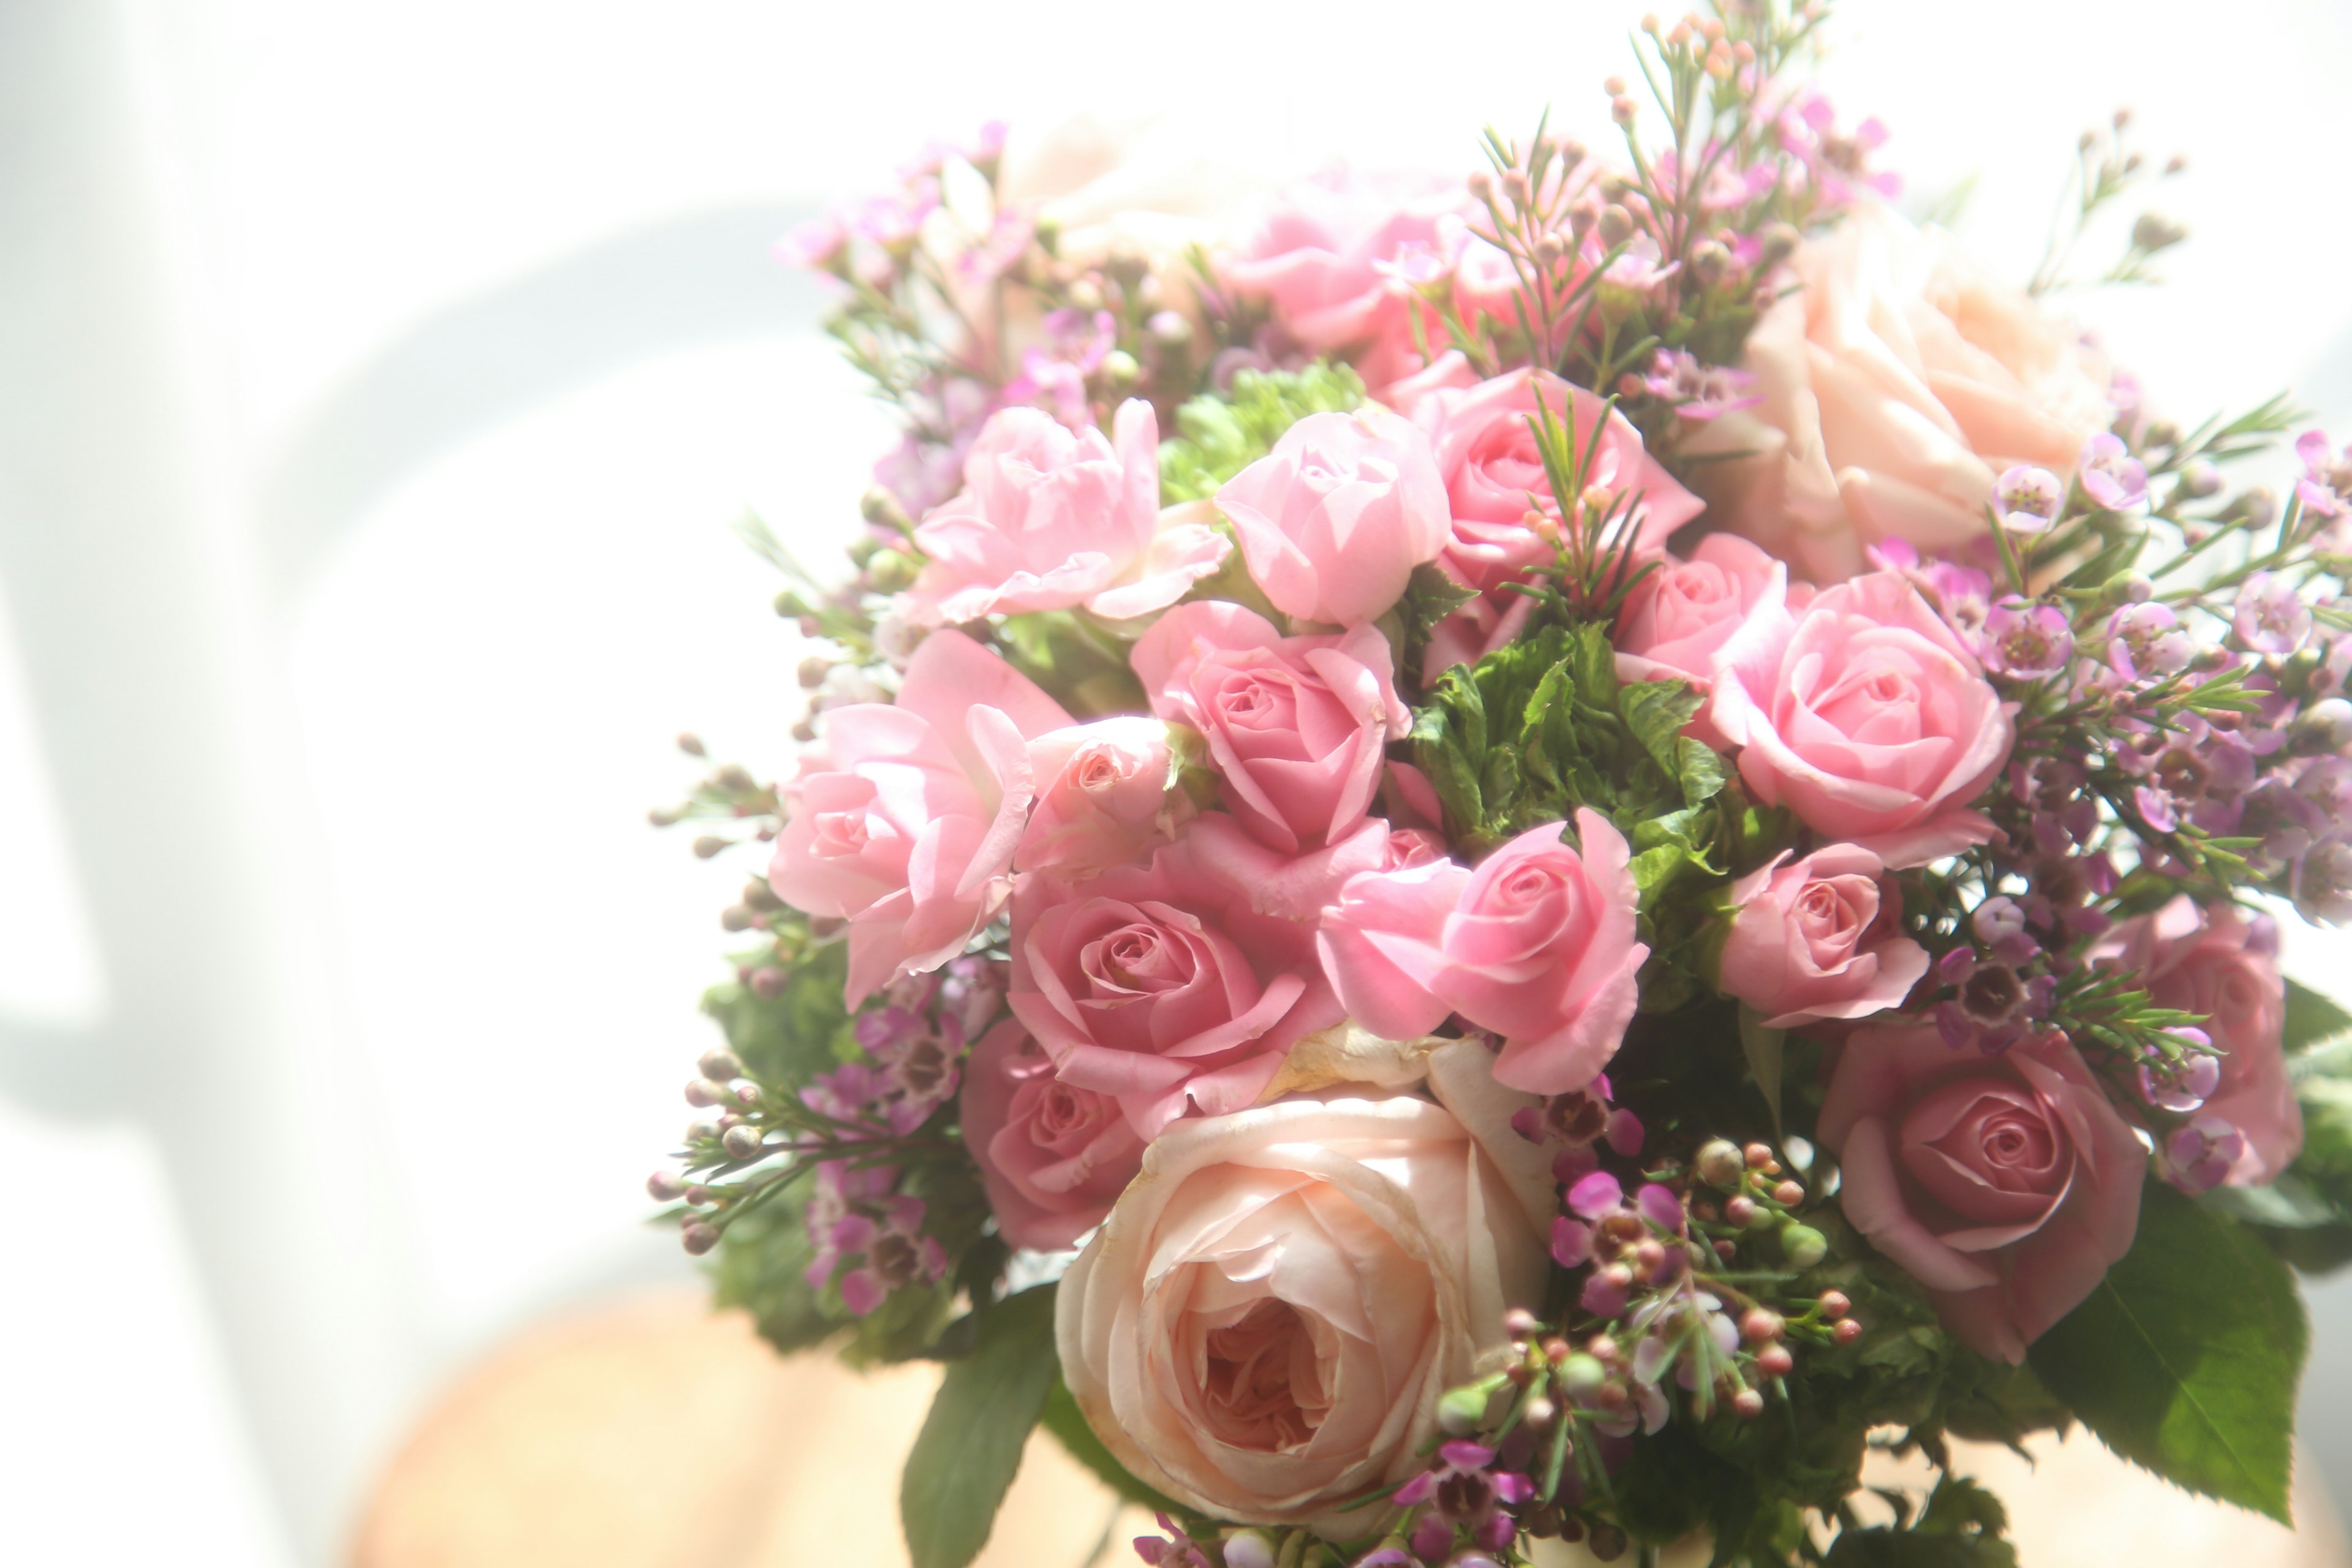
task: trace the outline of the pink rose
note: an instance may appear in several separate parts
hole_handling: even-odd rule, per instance
[[[1793,623],[1789,614],[1787,568],[1744,538],[1718,532],[1701,539],[1687,561],[1667,561],[1635,583],[1624,601],[1615,629],[1616,668],[1622,683],[1678,677],[1706,691],[1718,659],[1748,665],[1751,690],[1768,687]]]
[[[1250,1105],[1273,1079],[1291,1044],[1343,1016],[1314,958],[1312,928],[1253,911],[1244,897],[1198,867],[1181,840],[1145,866],[1117,868],[1073,887],[1045,879],[1026,879],[1013,902],[1009,1005],[1053,1061],[1064,1083],[1117,1098],[1135,1131],[1148,1139],[1192,1108],[1214,1115]]]
[[[1836,844],[1788,865],[1788,852],[1734,885],[1732,895],[1738,909],[1721,955],[1719,989],[1765,1015],[1764,1026],[1780,1029],[1823,1019],[1854,1019],[1899,1005],[1929,966],[1927,951],[1902,931],[1902,891],[1876,855],[1852,844]]]
[[[962,1136],[981,1172],[1000,1233],[1013,1247],[1049,1251],[1066,1248],[1104,1219],[1118,1194],[1141,1167],[1144,1146],[1112,1098],[1067,1084],[1056,1078],[1051,1063],[1018,1020],[1004,1019],[971,1050],[961,1096]]]
[[[1149,403],[1129,399],[1116,416],[1117,448],[1093,427],[1073,433],[1039,408],[1008,407],[991,416],[964,462],[965,488],[917,525],[914,541],[930,559],[902,600],[902,614],[919,625],[966,623],[988,616],[1082,606],[1105,619],[1129,619],[1164,608],[1221,565],[1231,549],[1196,509],[1160,509],[1156,419]]]
[[[1002,909],[1010,894],[1010,863],[1034,793],[1025,742],[1071,723],[1066,711],[1003,660],[958,633],[940,630],[915,649],[895,704],[860,703],[832,709],[824,717],[822,744],[803,757],[802,773],[786,788],[788,819],[778,838],[768,879],[777,898],[814,916],[849,921],[847,1001],[853,1007],[891,979],[933,969],[955,956]]]
[[[1339,1098],[1297,1099],[1174,1126],[1150,1143],[1139,1178],[1062,1280],[1056,1306],[1057,1351],[1067,1384],[1094,1432],[1133,1475],[1174,1499],[1215,1517],[1246,1522],[1306,1524],[1335,1539],[1362,1534],[1366,1517],[1340,1505],[1420,1471],[1443,1391],[1471,1377],[1501,1345],[1504,1311],[1538,1300],[1546,1269],[1540,1230],[1517,1184],[1452,1110],[1419,1098]]]
[[[1586,488],[1635,494],[1643,547],[1662,548],[1666,538],[1697,516],[1703,505],[1647,453],[1638,430],[1595,395],[1547,374],[1520,369],[1458,391],[1441,391],[1421,400],[1414,419],[1431,437],[1452,510],[1451,536],[1439,562],[1457,582],[1490,594],[1555,555],[1525,522],[1534,498],[1549,497],[1550,488],[1530,423],[1540,402],[1552,419],[1570,428],[1577,451],[1592,450]]]
[[[1926,1286],[1946,1325],[1967,1345],[1988,1356],[2021,1363],[2028,1344],[2069,1313],[2130,1248],[2136,1231],[2147,1153],[2070,1044],[2054,1032],[2021,1041],[1998,1056],[1952,1050],[1931,1026],[1858,1029],[1840,1055],[1818,1121],[1818,1140],[1841,1156],[1841,1210],[1863,1235]]]
[[[1036,804],[1015,850],[1013,865],[1021,871],[1044,871],[1067,878],[1081,877],[1133,860],[1157,845],[1168,842],[1193,811],[1192,801],[1175,784],[1176,764],[1165,722],[1139,716],[1121,716],[1046,733],[1029,742],[1029,763],[1037,789]]]
[[[1918,231],[1890,210],[1871,202],[1799,250],[1792,264],[1801,284],[1764,316],[1748,340],[1745,360],[1756,404],[1715,419],[1686,449],[1726,455],[1692,470],[1711,513],[1818,582],[1831,583],[1863,572],[1866,546],[1898,538],[1928,553],[1954,554],[1984,536],[1995,478],[2014,464],[2068,473],[2086,440],[2110,424],[2109,369],[2064,321],[1961,253],[1940,233]]]
[[[2219,1085],[2200,1107],[2200,1114],[2230,1121],[2244,1137],[2244,1150],[2232,1163],[2225,1180],[2231,1185],[2257,1185],[2274,1181],[2293,1162],[2302,1148],[2304,1131],[2300,1107],[2284,1058],[2284,986],[2271,952],[2254,945],[2248,920],[2227,904],[2201,913],[2185,894],[2162,908],[2116,925],[2092,951],[2094,961],[2114,963],[2135,976],[2155,1005],[2209,1016],[2200,1026],[2221,1051]]]
[[[1413,568],[1438,556],[1451,526],[1446,498],[1428,441],[1410,422],[1370,405],[1352,414],[1312,414],[1290,426],[1267,456],[1246,468],[1220,489],[1214,502],[1236,529],[1251,575],[1273,605],[1295,620],[1345,626],[1376,619],[1402,597]]]
[[[1165,615],[1135,643],[1129,658],[1156,715],[1201,731],[1220,780],[1221,798],[1251,837],[1288,857],[1338,843],[1362,823],[1380,785],[1386,745],[1410,729],[1410,712],[1394,689],[1389,644],[1378,628],[1360,624],[1343,635],[1284,637],[1264,618],[1231,602],[1203,601],[1180,606]]]
[[[1549,1095],[1580,1089],[1601,1071],[1619,1046],[1637,1004],[1636,974],[1649,950],[1634,939],[1636,893],[1624,837],[1599,814],[1580,808],[1574,822],[1582,855],[1561,841],[1566,824],[1551,823],[1528,830],[1494,851],[1473,871],[1449,860],[1353,876],[1323,918],[1318,941],[1323,964],[1349,1015],[1378,1035],[1405,1040],[1428,1034],[1453,1015],[1507,1037],[1493,1073],[1503,1085]]]
[[[1968,808],[2006,762],[2013,739],[2012,713],[1983,679],[1975,657],[1903,576],[1884,571],[1823,590],[1805,606],[1778,658],[1720,666],[1706,717],[1738,752],[1739,772],[1754,794],[1768,804],[1787,805],[1816,832],[1870,848],[1895,868],[1916,866],[1990,840],[1995,830],[1988,817]]]
[[[1276,322],[1303,346],[1323,356],[1349,355],[1373,393],[1423,367],[1415,343],[1411,314],[1418,309],[1433,342],[1444,338],[1432,312],[1417,303],[1416,281],[1443,275],[1462,232],[1458,218],[1468,205],[1462,184],[1431,177],[1339,173],[1301,182],[1285,192],[1241,257],[1225,261],[1222,276],[1237,291],[1268,300]]]

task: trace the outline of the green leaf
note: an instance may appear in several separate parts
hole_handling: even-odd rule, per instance
[[[1365,403],[1365,390],[1360,376],[1348,365],[1318,362],[1297,372],[1239,372],[1226,395],[1205,394],[1182,404],[1175,413],[1176,435],[1162,443],[1159,453],[1163,506],[1211,497],[1225,482],[1267,452],[1293,423],[1313,413],[1350,411]]]
[[[1697,741],[1683,738],[1678,742],[1676,776],[1685,801],[1693,806],[1712,798],[1720,792],[1727,780],[1724,759],[1712,748]]]
[[[1401,604],[1404,623],[1410,631],[1424,634],[1435,624],[1478,595],[1478,590],[1454,581],[1433,563],[1425,563],[1412,569]]]
[[[2282,1043],[2288,1054],[2299,1053],[2352,1032],[2352,1015],[2328,998],[2289,978],[2285,983],[2285,1010]]]
[[[1948,1474],[1938,1482],[1917,1520],[1906,1529],[1883,1528],[1842,1531],[1824,1560],[1828,1568],[2016,1568],[2015,1547],[2005,1539],[2006,1511],[1994,1495],[1969,1479]]]
[[[1699,708],[1701,698],[1687,683],[1677,679],[1639,681],[1621,689],[1618,704],[1629,727],[1661,769],[1671,776],[1678,773],[1681,767],[1678,744],[1682,731]]]
[[[913,1568],[966,1568],[986,1542],[996,1513],[1018,1468],[1024,1442],[1045,1407],[1058,1370],[1054,1330],[1055,1288],[1049,1284],[1017,1294],[982,1310],[971,1354],[950,1364],[904,1468],[900,1495],[901,1521]]]
[[[2291,1274],[2252,1231],[2152,1181],[2145,1193],[2135,1246],[2082,1305],[2033,1345],[2029,1359],[2049,1387],[2116,1452],[2184,1487],[2290,1522],[2289,1487],[2296,1387],[2307,1343],[2307,1324]]]
[[[1760,1013],[1742,1004],[1738,1015],[1738,1031],[1749,1070],[1769,1110],[1776,1135],[1781,1131],[1781,1085],[1786,1030],[1764,1027]]]
[[[709,1265],[717,1307],[740,1307],[750,1312],[761,1335],[782,1354],[815,1343],[844,1325],[825,1311],[803,1276],[815,1257],[803,1223],[802,1204],[789,1192],[772,1197],[730,1224]]]
[[[2291,1172],[2282,1173],[2273,1184],[2262,1186],[2222,1186],[2212,1189],[2198,1200],[2206,1208],[2246,1223],[2279,1228],[2305,1229],[2342,1223],[2346,1216],[2308,1182]]]

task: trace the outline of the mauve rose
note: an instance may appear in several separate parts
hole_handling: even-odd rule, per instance
[[[1637,1005],[1636,974],[1649,950],[1634,939],[1636,894],[1624,838],[1599,814],[1580,808],[1574,821],[1581,855],[1562,841],[1566,823],[1538,826],[1496,849],[1474,870],[1447,860],[1352,877],[1323,917],[1318,941],[1323,964],[1349,1015],[1378,1035],[1401,1039],[1427,1035],[1453,1015],[1507,1038],[1493,1070],[1498,1082],[1530,1093],[1553,1094],[1581,1089],[1601,1071],[1618,1047]]]
[[[964,461],[965,489],[929,513],[915,530],[915,542],[929,559],[900,603],[903,616],[919,625],[967,623],[987,616],[1083,606],[1106,619],[1129,619],[1164,608],[1222,564],[1231,549],[1198,509],[1160,509],[1156,418],[1149,403],[1129,399],[1115,416],[1116,447],[1093,427],[1073,433],[1039,408],[1012,407],[992,415]]]
[[[1255,838],[1287,857],[1340,842],[1363,821],[1380,784],[1386,743],[1405,735],[1412,718],[1394,688],[1389,643],[1377,628],[1360,624],[1343,634],[1284,637],[1266,619],[1227,601],[1203,601],[1179,606],[1159,619],[1133,646],[1129,661],[1159,718],[1188,725],[1203,735],[1225,805]]]
[[[1275,606],[1296,620],[1345,627],[1375,619],[1397,604],[1415,567],[1435,558],[1446,542],[1450,522],[1446,496],[1427,438],[1406,419],[1369,405],[1354,412],[1309,415],[1290,426],[1272,450],[1220,488],[1214,505],[1234,522],[1251,575]]]
[[[2109,1267],[2129,1250],[2137,1226],[2147,1152],[2071,1045],[2055,1033],[2026,1038],[1996,1057],[1952,1050],[1933,1026],[1862,1027],[1843,1047],[1818,1121],[1818,1140],[1841,1157],[1839,1205],[1855,1228],[1926,1287],[1946,1325],[1968,1346],[1990,1357],[2021,1363],[2028,1345],[2089,1296]]]
[[[1000,1022],[971,1049],[961,1098],[962,1137],[980,1170],[1001,1235],[1013,1247],[1050,1251],[1066,1248],[1104,1219],[1120,1192],[1140,1169],[1144,1146],[1112,1098],[1063,1082],[1025,1027],[1013,1018]]]
[[[1744,360],[1755,405],[1717,417],[1685,446],[1691,452],[1758,455],[1698,464],[1692,472],[1716,519],[1748,535],[1809,577],[1826,584],[1863,572],[1867,545],[1899,538],[1929,553],[1953,554],[1984,537],[1996,476],[2019,464],[2070,472],[2084,442],[2109,424],[2108,368],[2063,320],[1959,252],[1941,233],[1919,231],[1890,210],[1871,202],[1800,249],[1792,262],[1799,282],[1749,334]]]
[[[1706,717],[1738,752],[1739,773],[1756,795],[1769,805],[1785,805],[1818,833],[1868,847],[1896,869],[1916,866],[1988,841],[1995,831],[1990,820],[1968,807],[2005,763],[2013,740],[2012,711],[1985,681],[1974,656],[1901,574],[1883,571],[1822,590],[1804,607],[1777,660],[1719,665]]]
[[[2202,913],[2185,893],[2156,911],[2117,924],[2092,951],[2093,961],[2116,964],[2147,989],[2154,1005],[2208,1016],[2200,1026],[2221,1051],[2219,1084],[2199,1113],[2229,1121],[2244,1135],[2245,1147],[2225,1178],[2231,1185],[2257,1185],[2273,1181],[2294,1162],[2304,1142],[2301,1110],[2281,1047],[2285,1009],[2284,984],[2272,953],[2253,945],[2246,917],[2226,904]]]
[[[803,756],[801,774],[784,791],[789,816],[778,838],[768,878],[777,898],[812,915],[849,921],[847,1001],[852,1007],[893,978],[930,970],[954,957],[1002,909],[1010,893],[1010,864],[1034,792],[1026,742],[1071,723],[1069,714],[1002,659],[953,630],[929,637],[912,655],[895,704],[853,703],[826,712],[822,744]]]
[[[1633,584],[1621,611],[1614,634],[1617,674],[1623,683],[1677,677],[1708,691],[1718,661],[1745,666],[1756,689],[1768,684],[1794,622],[1788,609],[1787,568],[1751,542],[1733,534],[1717,533],[1700,540],[1686,561],[1667,560]]]
[[[1854,845],[1837,843],[1790,864],[1787,851],[1732,887],[1737,910],[1721,954],[1718,988],[1765,1015],[1765,1027],[1786,1028],[1825,1019],[1855,1019],[1899,1005],[1929,966],[1927,951],[1902,931],[1902,890],[1877,856]]]
[[[1035,1037],[1066,1083],[1116,1098],[1138,1133],[1149,1139],[1191,1109],[1215,1115],[1250,1105],[1270,1081],[1297,1039],[1339,1021],[1343,1015],[1315,960],[1311,927],[1255,912],[1243,894],[1201,868],[1181,838],[1146,865],[1119,868],[1076,885],[1025,878],[1012,904],[1010,1008]]]
[[[1297,183],[1281,193],[1240,255],[1224,260],[1219,270],[1230,287],[1270,302],[1276,322],[1299,343],[1319,354],[1349,356],[1376,396],[1387,384],[1421,370],[1423,358],[1414,341],[1411,313],[1418,308],[1433,339],[1444,338],[1433,312],[1416,303],[1415,278],[1440,275],[1464,234],[1459,220],[1469,205],[1462,183],[1426,176],[1340,172]]]
[[[1339,1505],[1420,1471],[1442,1392],[1470,1378],[1501,1345],[1504,1311],[1538,1300],[1546,1269],[1538,1219],[1517,1184],[1453,1110],[1419,1098],[1341,1098],[1335,1092],[1177,1124],[1150,1143],[1143,1170],[1061,1282],[1055,1314],[1059,1357],[1068,1386],[1096,1435],[1137,1478],[1205,1514],[1243,1522],[1306,1525],[1335,1539],[1361,1534],[1366,1516]]]
[[[1014,868],[1076,879],[1128,862],[1173,837],[1175,829],[1193,815],[1192,802],[1177,784],[1167,724],[1156,718],[1121,716],[1046,733],[1029,742],[1029,760],[1037,792],[1035,805],[1014,854]]]

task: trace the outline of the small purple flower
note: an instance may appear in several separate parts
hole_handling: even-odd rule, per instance
[[[1681,1201],[1671,1188],[1651,1182],[1643,1185],[1637,1192],[1636,1205],[1641,1215],[1651,1226],[1673,1235],[1681,1235],[1685,1223],[1685,1214]]]
[[[1570,1210],[1583,1219],[1596,1221],[1616,1212],[1622,1206],[1623,1195],[1622,1185],[1613,1175],[1602,1171],[1595,1171],[1577,1182],[1567,1194],[1567,1205]]]
[[[2116,511],[2137,503],[2147,495],[2147,473],[2144,465],[2131,455],[2122,439],[2108,432],[2089,438],[2078,458],[2078,480],[2084,491],[2102,509]]]
[[[2200,1114],[2174,1130],[2161,1143],[2161,1164],[2168,1178],[2179,1188],[2194,1194],[2209,1191],[2221,1183],[2246,1149],[2243,1135],[2234,1125],[2218,1117]]]
[[[1554,1260],[1562,1268],[1575,1268],[1592,1259],[1592,1229],[1589,1225],[1563,1215],[1553,1217],[1549,1248]]]
[[[1643,386],[1653,395],[1674,405],[1679,416],[1693,421],[1711,421],[1723,414],[1758,404],[1761,398],[1744,395],[1756,379],[1755,374],[1726,366],[1707,367],[1687,351],[1661,349]]]
[[[1646,1135],[1643,1124],[1632,1110],[1621,1107],[1612,1110],[1609,1117],[1605,1136],[1612,1150],[1622,1159],[1638,1159],[1644,1145]]]
[[[2168,1031],[2173,1037],[2200,1047],[2175,1062],[2155,1061],[2144,1062],[2137,1068],[2137,1084],[2145,1102],[2168,1111],[2184,1113],[2195,1110],[2218,1089],[2221,1069],[2219,1056],[2210,1053],[2211,1039],[2203,1030],[2178,1026]]]
[[[2294,445],[2305,471],[2296,488],[2305,508],[2317,515],[2332,518],[2341,516],[2352,506],[2352,449],[2347,449],[2339,461],[2323,431],[2314,430],[2304,433]]]
[[[2046,468],[2021,464],[2003,471],[1995,481],[1995,508],[2000,525],[2013,533],[2032,535],[2045,533],[2054,525],[2063,506],[2064,489],[2060,480]]]
[[[2256,653],[2286,654],[2301,645],[2313,625],[2311,610],[2293,584],[2268,572],[2255,572],[2243,582],[2233,607],[2232,626],[2241,642]]]
[[[1137,1537],[1132,1543],[1136,1553],[1150,1568],[1212,1568],[1212,1561],[1201,1545],[1164,1513],[1159,1513],[1156,1520],[1165,1538],[1150,1536]]]
[[[2006,896],[1996,895],[1979,904],[1970,915],[1971,928],[1979,940],[1988,946],[1994,946],[2024,933],[2026,923],[2025,912],[2013,900]]]
[[[2040,679],[2060,672],[2071,665],[2075,645],[2069,619],[2062,608],[2010,596],[1992,608],[1986,618],[1981,635],[1983,663],[1994,672],[2025,679]]]
[[[2107,660],[2111,667],[2126,679],[2132,680],[2175,673],[2187,667],[2195,651],[2195,644],[2168,605],[2152,602],[2127,605],[2113,614],[2108,624]]]

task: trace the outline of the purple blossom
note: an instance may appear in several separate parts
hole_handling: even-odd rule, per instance
[[[2054,474],[2046,469],[2030,465],[2019,465],[2003,471],[1994,482],[1995,510],[2000,525],[2013,533],[2040,534],[2051,530],[2061,512],[2065,489]]]
[[[1594,1171],[1576,1183],[1567,1194],[1567,1207],[1584,1220],[1596,1221],[1619,1211],[1623,1205],[1623,1191],[1616,1177],[1604,1171]]]
[[[2160,1165],[2168,1181],[2184,1191],[2194,1194],[2209,1191],[2221,1183],[2245,1151],[2245,1138],[2234,1125],[2218,1117],[2200,1114],[2173,1130],[2160,1144]]]
[[[1971,928],[1979,941],[1990,947],[2024,934],[2026,922],[2025,911],[2011,898],[1997,895],[1980,902],[1970,914]]]
[[[2200,1029],[2182,1026],[2168,1031],[2175,1037],[2204,1048],[2190,1052],[2177,1061],[2156,1060],[2144,1062],[2136,1069],[2137,1085],[2143,1100],[2157,1108],[2179,1113],[2192,1112],[2210,1098],[2219,1086],[2221,1065],[2218,1056],[2210,1054],[2211,1037]]]
[[[2242,585],[2232,612],[2232,628],[2242,644],[2259,654],[2285,654],[2299,647],[2310,631],[2313,614],[2294,584],[2269,572],[2255,572]]]
[[[2108,624],[2107,661],[2116,672],[2129,681],[2173,673],[2186,668],[2196,650],[2194,643],[2169,606],[2154,602],[2127,605],[2115,612]]]
[[[2087,440],[2078,458],[2077,479],[2086,495],[2104,510],[2118,510],[2137,503],[2146,496],[2147,478],[2144,465],[2132,456],[2121,438],[2110,433],[2101,433]]]
[[[1675,405],[1681,418],[1702,422],[1759,403],[1759,397],[1745,395],[1756,380],[1755,374],[1726,366],[1706,366],[1687,351],[1661,349],[1643,386],[1653,395]]]
[[[2352,448],[2338,457],[2322,431],[2313,430],[2304,433],[2295,442],[2295,451],[2305,469],[2295,488],[2306,510],[2328,519],[2343,516],[2352,506]]]
[[[851,235],[840,213],[829,212],[794,226],[775,243],[771,254],[782,264],[793,268],[836,271]]]
[[[1985,620],[1980,637],[1983,663],[1994,672],[2025,679],[2042,679],[2067,668],[2074,658],[2074,641],[2070,622],[2063,609],[2011,596],[1991,608]]]
[[[2310,846],[2295,858],[2290,875],[2290,892],[2299,912],[2311,921],[2339,924],[2352,919],[2352,843],[2342,839],[2327,839]]]
[[[1139,1536],[1132,1542],[1136,1554],[1150,1568],[1213,1568],[1213,1561],[1202,1547],[1164,1513],[1158,1513],[1155,1518],[1163,1536]]]

